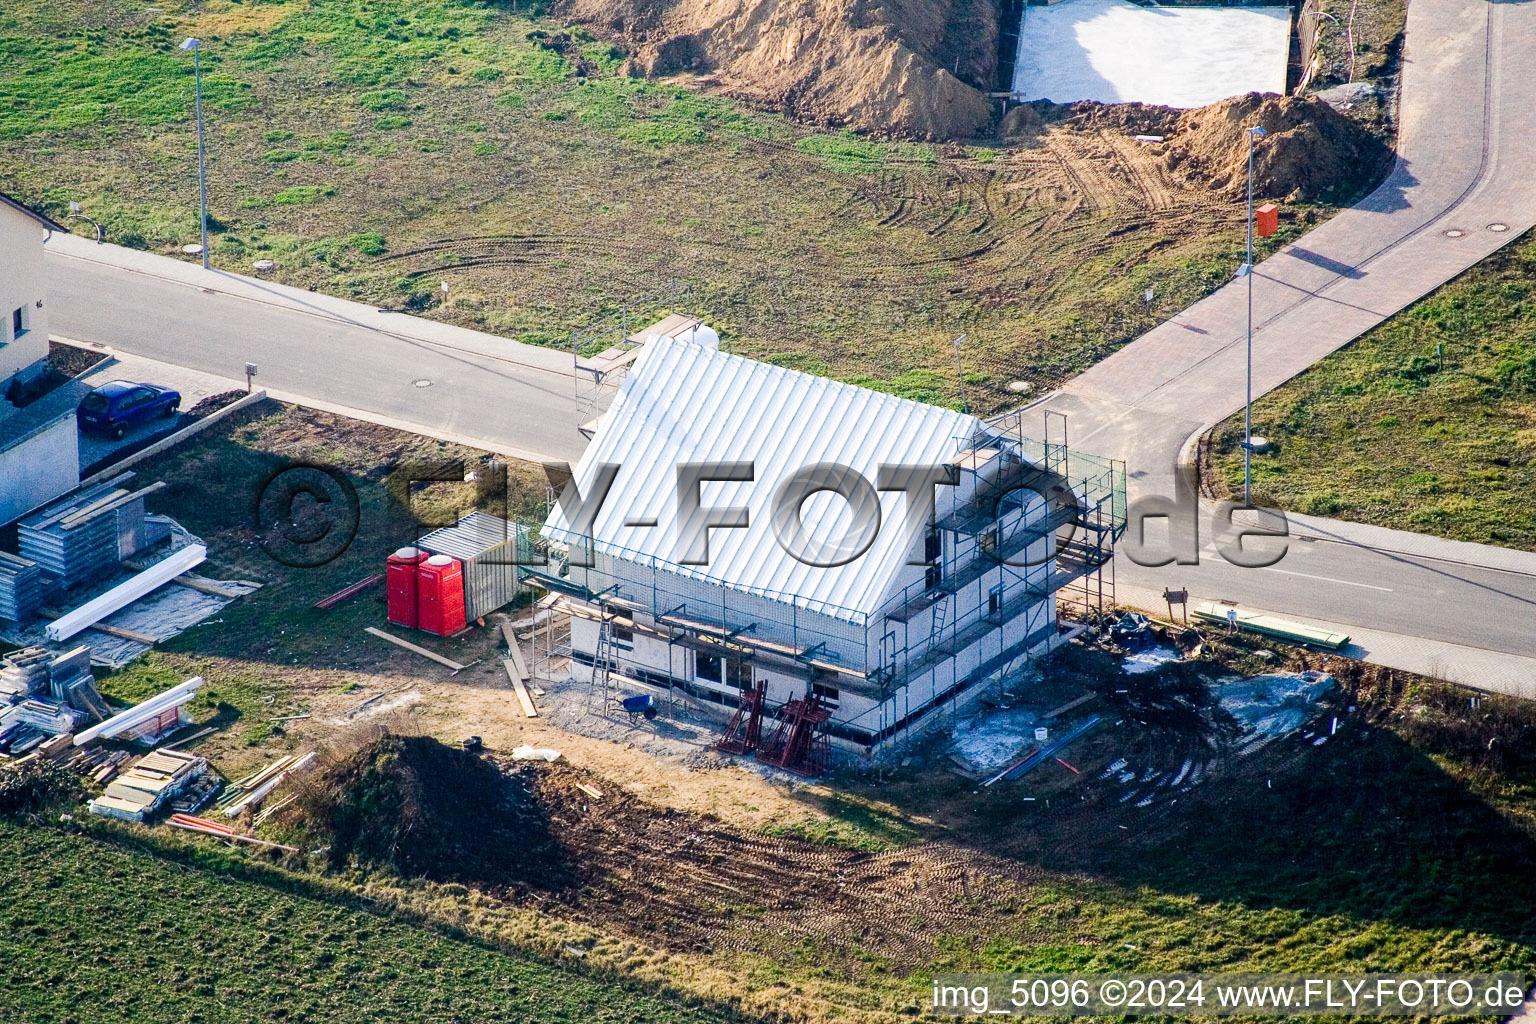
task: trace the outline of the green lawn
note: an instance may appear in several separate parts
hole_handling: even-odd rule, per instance
[[[1276,450],[1254,458],[1255,499],[1266,505],[1478,542],[1536,550],[1536,376],[1536,242],[1527,236],[1254,404],[1254,433],[1273,441]],[[1241,415],[1226,421],[1216,432],[1215,484],[1241,490]]]
[[[249,1022],[504,1022],[639,1022],[665,1024],[722,1020],[720,1011],[704,1013],[610,980],[592,978],[360,909],[360,902],[339,892],[331,895],[273,872],[254,871],[244,879],[210,867],[149,856],[130,841],[114,842],[0,821],[0,860],[7,865],[8,889],[0,932],[0,1006],[7,1024]]]
[[[277,261],[276,279],[545,344],[568,345],[571,331],[628,308],[641,317],[677,282],[687,308],[709,316],[735,350],[940,403],[961,401],[951,340],[962,333],[968,400],[992,408],[1015,398],[1005,384],[1024,377],[1045,386],[1081,369],[1229,278],[1240,240],[1242,211],[1215,196],[1129,175],[1123,141],[1078,143],[1075,169],[1036,144],[926,147],[813,129],[727,100],[618,74],[621,55],[583,30],[527,16],[531,5],[453,0],[169,0],[152,6],[126,0],[18,0],[0,7],[0,187],[63,217],[74,200],[105,226],[108,240],[170,253],[197,238],[191,56],[175,48],[186,34],[202,37],[214,263],[247,273],[257,258]],[[437,304],[441,279],[454,286],[448,307]],[[1083,185],[1101,175],[1111,192]]]

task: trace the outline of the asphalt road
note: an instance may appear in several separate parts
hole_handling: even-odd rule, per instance
[[[257,363],[260,384],[274,394],[340,410],[514,455],[575,461],[583,449],[570,355],[341,301],[282,288],[141,253],[60,236],[45,248],[52,333],[243,381],[244,363]]]

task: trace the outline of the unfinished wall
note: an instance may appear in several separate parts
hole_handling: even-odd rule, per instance
[[[16,446],[0,451],[0,523],[8,523],[75,488],[79,481],[78,433],[74,416],[69,414]]]

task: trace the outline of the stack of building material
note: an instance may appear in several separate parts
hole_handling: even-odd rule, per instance
[[[48,682],[50,694],[56,699],[67,703],[98,723],[111,717],[112,712],[97,690],[91,668],[91,647],[81,646],[50,659],[48,663]]]
[[[207,761],[199,756],[177,751],[158,751],[146,755],[115,779],[107,788],[103,796],[91,801],[90,808],[94,813],[141,822],[153,814],[163,805],[176,799],[193,788],[209,770]]]
[[[98,738],[110,738],[132,730],[137,730],[141,736],[146,725],[163,721],[167,714],[173,713],[179,716],[184,705],[194,698],[203,681],[200,675],[169,689],[130,709],[77,733],[75,740],[76,746],[82,746]]]
[[[135,551],[145,542],[144,496],[163,485],[157,484],[132,492],[118,486],[133,475],[126,473],[114,479],[85,489],[22,520],[17,527],[21,555],[34,562],[65,590],[104,574],[118,565],[124,545]]]
[[[47,736],[55,736],[73,732],[85,716],[63,701],[41,696],[28,698],[0,713],[0,724],[22,723]]]
[[[10,702],[27,697],[44,689],[49,684],[49,665],[53,657],[52,652],[40,647],[29,647],[14,652],[6,656],[0,664],[0,701]]]
[[[0,552],[0,618],[19,623],[27,622],[36,615],[43,602],[43,589],[42,570],[34,561],[6,552]]]

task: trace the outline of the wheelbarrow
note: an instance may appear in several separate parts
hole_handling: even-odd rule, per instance
[[[631,725],[636,724],[637,719],[642,717],[647,720],[654,720],[658,714],[653,696],[649,694],[641,694],[622,698],[619,703],[621,707],[629,716]]]

